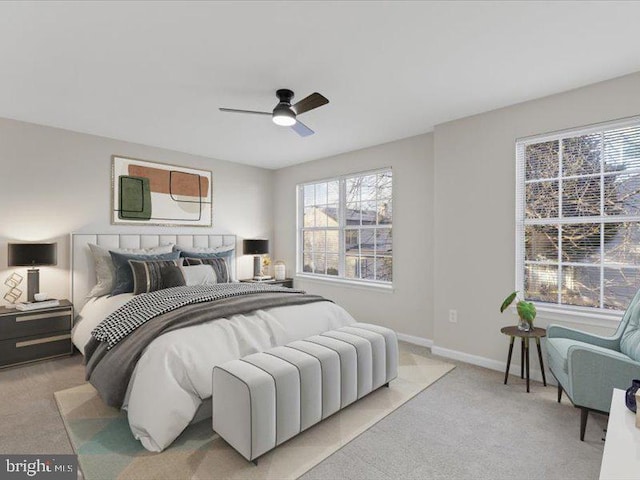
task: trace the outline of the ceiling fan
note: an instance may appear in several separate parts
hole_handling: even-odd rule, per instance
[[[319,93],[313,93],[292,105],[291,102],[294,96],[294,91],[287,89],[280,89],[275,92],[279,102],[275,107],[272,112],[267,112],[225,108],[219,108],[220,111],[225,112],[264,115],[268,115],[272,117],[272,121],[277,125],[282,126],[288,126],[301,136],[304,137],[314,134],[312,130],[297,119],[299,115],[322,106],[330,102],[328,99]]]

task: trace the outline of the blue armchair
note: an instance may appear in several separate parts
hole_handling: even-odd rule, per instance
[[[560,402],[563,390],[575,406],[581,409],[580,440],[584,439],[589,410],[601,413],[609,413],[613,388],[627,389],[634,378],[640,378],[640,290],[630,304],[613,336],[604,337],[556,325],[550,326],[547,331],[547,352],[549,369],[558,382],[558,402]]]

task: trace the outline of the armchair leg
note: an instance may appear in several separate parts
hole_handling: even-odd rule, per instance
[[[557,402],[560,403],[561,403],[561,401],[563,390],[561,385],[559,383],[558,385],[557,398]]]
[[[580,440],[584,442],[584,439],[589,410],[586,408],[581,408],[581,413],[580,434]]]

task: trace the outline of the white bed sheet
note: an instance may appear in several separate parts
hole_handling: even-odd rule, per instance
[[[84,349],[91,336],[91,331],[103,320],[109,315],[133,297],[132,293],[119,294],[121,295],[96,297],[89,299],[76,319],[72,332],[72,341],[84,356]]]
[[[355,319],[341,307],[328,301],[310,304],[258,310],[246,315],[238,315],[176,330],[160,336],[149,345],[139,360],[129,384],[123,408],[127,410],[129,423],[133,435],[150,451],[161,451],[171,444],[188,425],[203,401],[212,395],[212,370],[215,365],[253,353],[353,323]],[[81,314],[82,320],[74,330],[74,342],[76,346],[89,338],[84,332],[90,332],[103,318],[127,300],[115,298],[125,296],[121,295],[105,301],[92,301],[88,311],[86,305]]]

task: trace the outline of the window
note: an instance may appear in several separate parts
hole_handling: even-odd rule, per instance
[[[528,300],[553,304],[616,311],[624,310],[640,287],[640,119],[601,126],[517,142],[517,243],[516,247],[517,287]]]
[[[378,171],[346,176],[298,186],[298,273],[373,283],[388,284],[392,283],[392,169]]]

